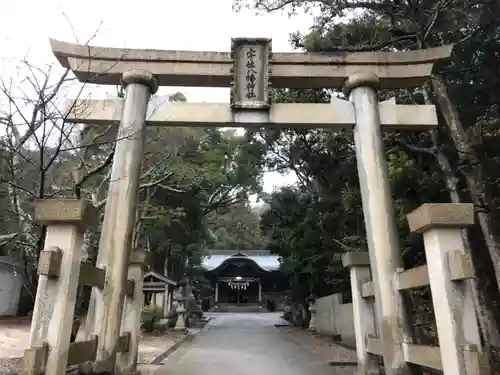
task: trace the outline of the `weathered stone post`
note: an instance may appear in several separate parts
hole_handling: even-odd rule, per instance
[[[379,106],[376,94],[380,78],[373,74],[358,74],[348,78],[344,84],[344,93],[353,103],[356,121],[354,129],[354,137],[365,224],[370,258],[370,262],[373,280],[377,321],[382,341],[384,345],[382,349],[386,375],[399,375],[411,372],[403,356],[403,345],[404,337],[407,332],[407,322],[404,315],[404,303],[401,295],[394,286],[393,282],[396,271],[403,268],[392,199],[389,182],[387,165],[381,136]]]
[[[137,202],[145,133],[145,122],[148,104],[151,95],[157,91],[157,81],[151,73],[141,70],[131,70],[123,72],[122,83],[125,87],[125,95],[112,168],[105,213],[99,247],[97,265],[106,268],[106,274],[105,285],[102,291],[94,290],[89,310],[94,314],[90,316],[90,331],[99,336],[99,343],[94,372],[113,372],[117,350],[117,340],[119,336],[125,293],[125,286],[127,279],[127,272],[131,249],[133,231],[135,226]]]
[[[444,374],[470,375],[475,374],[485,374],[491,372],[480,370],[488,366],[487,361],[483,352],[476,312],[474,305],[472,285],[470,281],[475,275],[471,259],[466,252],[461,235],[461,229],[474,224],[474,208],[472,204],[424,204],[407,216],[411,232],[423,233],[428,272],[441,355],[441,361]]]
[[[163,316],[167,316],[171,308],[170,303],[170,286],[171,285],[167,284],[165,286],[165,293],[163,293]]]
[[[190,326],[190,319],[193,313],[196,309],[196,299],[193,292],[193,286],[191,281],[188,277],[187,281],[186,290],[186,302],[187,312],[188,326]]]
[[[174,287],[173,285],[169,285],[168,288],[169,288],[168,295],[168,309],[167,313],[171,311],[173,308],[174,301],[173,299]]]
[[[259,304],[262,304],[262,285],[260,280],[259,279],[258,290],[258,300]]]
[[[128,335],[128,345],[127,350],[119,351],[116,361],[115,373],[120,374],[132,374],[137,373],[137,367],[138,351],[141,334],[140,330],[141,320],[141,315],[144,303],[143,286],[143,280],[144,270],[151,261],[151,252],[144,250],[134,250],[131,255],[128,271],[128,279],[134,281],[134,292],[132,296],[127,296],[125,302],[124,310],[121,327],[121,336]]]
[[[164,317],[166,317],[170,311],[172,307],[171,304],[170,291],[171,289],[170,284],[166,283],[165,286],[165,291],[163,295],[163,313]],[[167,276],[168,274],[168,266],[167,262],[165,262],[164,271],[164,275]]]
[[[371,281],[370,268],[370,260],[367,252],[351,252],[344,255],[342,261],[344,267],[350,268],[350,275],[353,311],[353,320],[355,332],[357,358],[358,360],[358,374],[363,375],[367,374],[374,375],[380,373],[379,361],[375,355],[368,353],[366,339],[370,335],[376,335],[376,329],[373,299],[366,299],[362,297],[362,287],[364,283]]]
[[[331,303],[329,305],[331,313],[332,319],[332,325],[334,328],[334,332],[333,336],[334,340],[341,340],[341,335],[338,333],[342,331],[341,330],[339,326],[339,322],[337,321],[336,310],[342,303],[343,302],[343,298],[342,293],[336,293],[332,295]],[[343,323],[342,320],[341,323]]]
[[[219,283],[217,280],[215,288],[215,296],[214,300],[215,299],[214,303],[217,304],[218,304],[219,298]]]
[[[312,300],[309,306],[310,318],[310,320],[308,330],[311,331],[315,332],[317,329],[317,312],[316,299]]]
[[[60,199],[39,200],[35,205],[34,217],[37,223],[48,226],[45,241],[45,248],[40,255],[38,267],[39,278],[28,346],[24,358],[25,373],[37,373],[42,370],[47,375],[64,375],[66,371],[75,306],[80,273],[80,268],[85,229],[96,226],[97,220],[97,212],[90,202],[83,200]],[[46,350],[40,350],[44,345]]]

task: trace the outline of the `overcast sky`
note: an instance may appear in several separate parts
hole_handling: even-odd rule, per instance
[[[229,51],[231,37],[271,37],[274,51],[291,51],[288,34],[298,30],[306,32],[312,23],[310,15],[300,15],[289,18],[285,12],[256,16],[252,10],[239,13],[232,12],[232,0],[128,0],[16,0],[3,7],[0,25],[0,48],[2,60],[2,75],[6,74],[13,62],[8,60],[22,58],[27,55],[31,64],[41,66],[55,62],[50,49],[49,38],[55,38],[63,41],[85,43],[92,37],[91,45],[114,47],[189,50]],[[191,88],[162,88],[158,94],[162,95],[181,90],[191,102],[229,102],[229,89]],[[275,183],[282,184],[293,181],[293,177],[283,177],[270,173],[265,179],[265,190],[270,191]],[[105,90],[113,95],[115,89],[108,86]],[[96,91],[99,97],[102,91]]]

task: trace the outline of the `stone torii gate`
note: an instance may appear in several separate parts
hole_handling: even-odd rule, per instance
[[[381,353],[387,375],[410,374],[408,351],[403,348],[409,337],[402,297],[394,287],[393,275],[403,268],[380,128],[395,130],[426,130],[438,126],[434,105],[398,105],[393,101],[378,103],[376,95],[378,89],[410,88],[422,85],[430,76],[434,62],[450,57],[452,46],[416,51],[319,54],[307,53],[272,53],[270,39],[232,38],[231,53],[124,49],[82,46],[51,40],[53,52],[63,67],[71,69],[80,81],[101,84],[124,85],[126,94],[123,100],[88,101],[78,102],[69,109],[69,121],[80,123],[105,124],[120,122],[98,258],[98,266],[106,268],[106,283],[101,291],[94,288],[88,320],[88,334],[99,336],[96,363],[97,371],[112,371],[115,367],[116,348],[119,335],[137,196],[144,138],[146,124],[162,126],[301,127],[332,129],[353,128],[375,301],[375,316],[382,346]],[[148,112],[148,102],[159,86],[232,87],[230,104],[190,103],[170,103]],[[330,104],[270,104],[269,92],[269,88],[341,88],[350,101],[333,98]],[[369,369],[365,362],[365,342],[357,343],[360,369]]]

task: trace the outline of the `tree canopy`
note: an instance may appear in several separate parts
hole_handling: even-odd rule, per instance
[[[235,0],[235,8],[246,7],[268,12],[285,10],[292,16],[301,10],[316,14],[309,33],[291,33],[290,40],[295,49],[321,53],[412,50],[454,44],[453,55],[449,62],[437,64],[430,80],[424,86],[408,90],[380,91],[380,100],[395,96],[397,103],[414,104],[435,104],[439,114],[439,129],[431,132],[385,132],[384,141],[405,266],[411,267],[425,263],[421,238],[408,233],[405,215],[424,202],[471,202],[475,205],[477,221],[473,228],[462,235],[472,255],[478,278],[475,284],[475,296],[479,309],[482,333],[489,345],[500,346],[498,333],[499,313],[497,301],[500,282],[500,247],[498,225],[498,147],[494,147],[498,138],[500,72],[498,65],[500,54],[500,4],[496,1],[441,0],[435,1],[397,1]],[[298,175],[299,185],[274,193],[269,202],[272,209],[264,216],[262,224],[270,239],[270,249],[283,256],[283,268],[309,286],[307,293],[323,294],[332,292],[325,287],[345,278],[338,264],[337,254],[350,249],[367,249],[352,134],[348,131],[338,132],[304,129],[289,129],[278,131],[261,129],[247,134],[251,143],[257,143],[267,150],[264,160],[267,168],[275,170],[291,169]],[[273,102],[327,102],[330,95],[343,95],[333,90],[274,90]],[[428,302],[429,294],[413,294],[414,306],[423,306],[422,298]],[[304,297],[304,291],[297,291],[297,295]]]

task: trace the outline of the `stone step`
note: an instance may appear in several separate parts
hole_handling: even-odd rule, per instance
[[[240,313],[260,313],[267,312],[266,308],[257,304],[239,304],[241,305],[233,304],[222,303],[215,306],[209,311],[213,312],[217,312]]]

